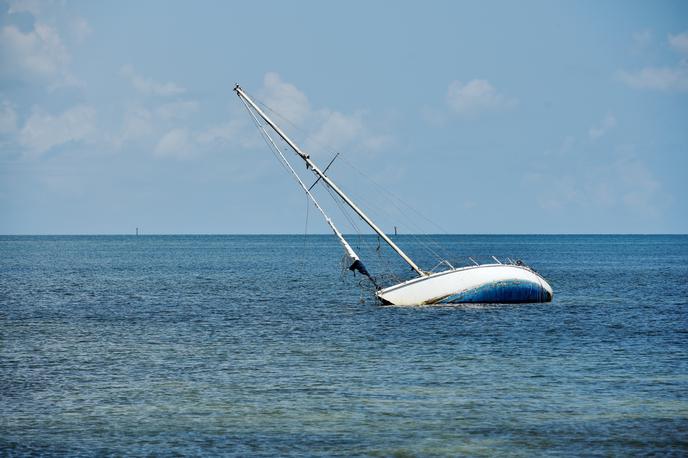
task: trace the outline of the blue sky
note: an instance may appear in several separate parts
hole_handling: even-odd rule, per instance
[[[266,148],[232,89],[235,81],[291,121],[283,124],[321,165],[340,152],[330,174],[387,230],[397,225],[405,232],[494,233],[684,233],[688,231],[688,3],[683,1],[465,2],[62,2],[2,1],[0,9],[0,234],[85,234],[132,233],[137,226],[145,233],[303,233],[306,213],[305,198]],[[382,189],[388,190],[438,225],[432,226],[410,211],[399,212]],[[309,232],[328,232],[310,209]],[[328,209],[346,232],[351,231],[335,206]]]

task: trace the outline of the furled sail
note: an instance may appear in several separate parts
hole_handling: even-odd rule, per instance
[[[278,158],[291,173],[309,198],[320,212],[329,226],[330,226],[343,248],[345,253],[346,266],[353,272],[358,272],[370,279],[377,289],[380,289],[375,280],[369,273],[359,257],[320,205],[310,190],[301,179],[268,132],[256,116],[256,115],[243,98],[242,100],[264,138],[273,151],[278,155]]]

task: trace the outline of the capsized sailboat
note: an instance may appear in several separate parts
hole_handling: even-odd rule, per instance
[[[262,135],[277,157],[292,174],[306,194],[323,216],[344,249],[349,270],[357,271],[369,278],[376,289],[376,296],[382,304],[402,306],[447,303],[526,303],[549,302],[553,296],[552,288],[542,276],[521,262],[500,263],[495,257],[496,264],[477,264],[473,266],[454,268],[449,262],[443,261],[449,266],[448,270],[437,272],[425,272],[373,222],[313,161],[310,156],[300,149],[266,114],[237,83],[234,90],[245,106]],[[270,134],[271,131],[282,139],[297,156],[305,162],[307,168],[360,217],[397,254],[416,272],[417,277],[388,287],[381,287],[368,271],[358,256],[293,168]]]

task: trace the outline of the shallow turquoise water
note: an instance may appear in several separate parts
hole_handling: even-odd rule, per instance
[[[684,454],[688,453],[688,236],[437,236],[458,264],[469,255],[486,261],[489,254],[525,259],[551,283],[556,295],[550,304],[459,306],[404,308],[378,306],[358,286],[359,277],[340,277],[340,248],[331,236],[274,236],[4,237],[0,237],[0,447],[3,455],[70,455],[121,454],[415,456],[454,455],[574,455]],[[397,239],[425,268],[435,265],[413,238],[401,236]],[[387,264],[364,249],[369,270],[375,275]],[[355,242],[374,247],[375,238]],[[396,275],[408,274],[400,265]]]

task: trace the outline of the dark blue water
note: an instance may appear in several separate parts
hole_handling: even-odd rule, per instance
[[[485,257],[491,254],[521,258],[538,270],[555,288],[552,304],[421,307],[378,307],[350,274],[340,277],[340,250],[332,236],[189,236],[4,237],[0,237],[0,455],[80,455],[123,454],[414,456],[687,454],[688,445],[688,236],[436,236],[458,265],[466,256]],[[417,240],[399,236],[399,241],[425,268],[434,265]],[[374,275],[386,265],[373,248],[364,260]],[[403,266],[392,264],[399,276],[408,274]],[[375,246],[376,238],[355,242]]]

